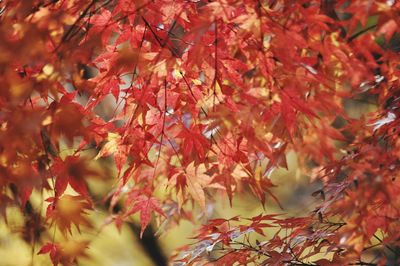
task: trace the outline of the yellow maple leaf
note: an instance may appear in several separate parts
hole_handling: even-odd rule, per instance
[[[95,158],[95,160],[96,160],[101,157],[107,156],[115,153],[118,149],[118,145],[120,141],[121,137],[119,134],[110,132],[107,137],[107,141]]]
[[[195,201],[199,204],[203,211],[205,211],[205,199],[204,188],[209,185],[212,179],[209,175],[205,174],[206,170],[205,164],[201,164],[196,167],[192,161],[186,168],[185,172],[186,174],[186,180],[188,191]]]

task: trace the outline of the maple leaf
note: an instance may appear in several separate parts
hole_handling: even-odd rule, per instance
[[[183,139],[182,152],[185,155],[190,156],[194,150],[199,157],[202,161],[205,157],[205,150],[209,145],[209,143],[205,137],[201,134],[195,131],[194,128],[189,129],[185,128],[175,137]]]
[[[233,188],[235,187],[236,183],[231,173],[225,168],[224,168],[222,173],[220,174],[218,174],[214,177],[213,182],[218,182],[218,181],[223,184],[224,187],[228,196],[230,204],[232,207],[232,202],[234,189]]]
[[[96,160],[101,157],[111,155],[109,154],[113,154],[118,151],[118,146],[120,142],[121,138],[119,134],[115,133],[108,133],[107,137],[107,141],[103,146],[99,152],[94,159]]]
[[[123,143],[123,140],[121,136],[117,133],[112,133],[108,132],[107,137],[107,139],[105,143],[99,152],[94,159],[96,160],[102,157],[113,155],[114,159],[118,172],[118,177],[121,172],[122,168],[125,164],[128,158],[130,146]]]
[[[50,257],[51,260],[54,266],[57,266],[59,263],[61,258],[59,252],[59,245],[54,243],[48,243],[41,247],[41,248],[38,254],[44,254],[49,253]]]
[[[74,136],[87,136],[87,132],[84,125],[84,115],[82,111],[82,107],[74,103],[69,103],[70,99],[65,96],[58,105],[54,103],[54,115],[52,119],[51,127],[52,139],[58,139],[62,134],[66,137],[69,143],[72,143]],[[72,97],[74,96],[76,92],[69,96]]]
[[[92,176],[97,175],[97,172],[89,169],[87,165],[88,162],[78,156],[67,156],[63,162],[60,158],[56,158],[54,163],[52,167],[53,172],[56,176],[55,188],[57,195],[62,195],[66,189],[68,184],[72,187],[75,191],[84,196],[88,196],[87,184],[85,180],[88,176]]]
[[[140,220],[141,226],[140,237],[142,238],[143,234],[151,219],[153,213],[156,212],[165,217],[166,217],[161,207],[159,200],[153,197],[149,197],[144,195],[140,195],[139,191],[134,190],[129,193],[125,204],[128,206],[128,210],[124,213],[124,217],[127,217],[135,213],[140,212]]]
[[[206,168],[204,164],[201,164],[196,167],[193,161],[185,169],[186,184],[188,191],[193,198],[199,205],[204,212],[206,209],[206,200],[204,190],[204,188],[208,186],[212,182],[212,177],[206,174]]]
[[[72,235],[71,228],[73,223],[79,231],[81,226],[91,227],[91,223],[87,217],[87,211],[92,210],[92,206],[90,202],[82,196],[65,195],[60,198],[56,198],[52,197],[45,200],[50,203],[47,209],[46,214],[46,219],[49,219],[55,222],[60,231],[64,234],[68,232]]]
[[[85,248],[87,248],[88,242],[86,241],[69,241],[62,243],[47,243],[43,246],[41,248],[38,254],[44,254],[49,253],[50,258],[54,266],[57,266],[58,264],[67,265],[75,265],[77,257],[88,257],[85,253]]]

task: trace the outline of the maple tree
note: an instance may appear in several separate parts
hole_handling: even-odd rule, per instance
[[[255,217],[212,218],[205,221],[194,237],[197,242],[183,248],[170,259],[178,265],[213,263],[217,265],[250,264],[267,265],[381,265],[400,262],[400,182],[397,171],[400,167],[399,139],[400,71],[400,2],[384,0],[326,0],[314,1],[268,0],[216,1],[194,0],[115,0],[69,0],[2,0],[0,4],[0,199],[0,212],[5,219],[9,208],[18,207],[26,217],[22,237],[33,246],[40,242],[37,254],[48,254],[53,264],[74,265],[85,253],[90,241],[79,241],[74,238],[83,230],[100,230],[112,222],[119,228],[137,214],[140,218],[141,238],[152,219],[166,231],[182,219],[196,222],[196,213],[208,214],[219,193],[226,196],[232,206],[234,196],[250,190],[267,211]],[[286,215],[270,176],[277,168],[288,168],[287,155],[291,150],[297,153],[301,172],[321,187],[312,194],[316,201],[314,211],[297,216]],[[98,229],[88,217],[97,209],[108,210],[108,217]],[[105,196],[94,193],[91,182],[113,181]],[[112,161],[115,175],[91,166],[93,162],[107,163]],[[369,111],[355,116],[351,109],[363,102],[369,102]],[[280,213],[267,213],[273,203],[282,208]],[[35,192],[41,200],[32,200]]]

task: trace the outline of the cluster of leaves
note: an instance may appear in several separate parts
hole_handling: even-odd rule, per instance
[[[184,263],[213,260],[223,265],[254,262],[272,265],[341,264],[349,262],[362,263],[362,256],[376,240],[381,248],[377,258],[382,262],[391,256],[398,258],[400,191],[397,170],[400,166],[398,127],[400,96],[399,82],[400,4],[395,1],[333,0],[310,1],[272,0],[217,1],[159,0],[84,1],[80,0],[25,1],[3,0],[0,4],[0,162],[1,210],[4,217],[9,206],[19,206],[25,213],[38,218],[26,240],[44,242],[39,253],[49,253],[54,264],[70,264],[84,254],[83,249],[89,242],[58,242],[53,238],[46,238],[42,231],[58,230],[69,240],[74,227],[92,227],[87,215],[94,208],[119,206],[119,212],[110,214],[110,219],[119,227],[136,213],[140,213],[142,235],[154,214],[168,226],[178,219],[191,219],[194,202],[204,214],[215,199],[211,195],[216,191],[225,192],[231,203],[235,193],[250,190],[265,205],[267,197],[277,202],[270,177],[275,168],[287,167],[286,154],[291,149],[298,153],[303,171],[324,186],[313,194],[321,198],[321,205],[307,217],[282,218],[278,215],[260,215],[247,221],[239,218],[210,220],[199,232],[197,245],[188,249],[179,260]],[[89,166],[91,159],[102,160],[110,155],[114,159],[117,183],[111,190],[107,201],[95,206],[87,178],[102,175]],[[367,116],[352,117],[346,105],[351,100],[372,100],[376,110]],[[43,219],[40,210],[35,215],[30,198],[33,190],[53,195],[42,199],[48,206]],[[271,227],[277,232],[267,241],[251,243],[248,236],[266,233]],[[72,151],[66,155],[60,148],[66,146]],[[314,258],[318,253],[325,253],[326,259]],[[221,250],[207,257],[218,246]]]

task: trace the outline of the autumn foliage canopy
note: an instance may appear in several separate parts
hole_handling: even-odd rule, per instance
[[[177,265],[326,265],[374,265],[395,264],[400,257],[400,123],[400,2],[384,0],[214,0],[90,0],[2,0],[0,5],[0,215],[7,221],[8,210],[17,208],[24,214],[25,224],[20,231],[21,237],[33,247],[35,254],[49,257],[54,265],[75,265],[90,248],[90,239],[78,242],[75,237],[85,231],[101,232],[104,226],[122,226],[139,216],[141,238],[151,223],[162,232],[172,228],[183,219],[198,223],[199,228],[193,235],[194,243],[177,251],[169,260]],[[287,155],[290,151],[296,153],[301,174],[318,188],[309,195],[314,201],[313,210],[296,216],[287,214],[270,176],[278,169],[288,168]],[[250,191],[266,211],[254,217],[220,217],[211,214],[213,204],[225,197],[234,208],[234,198]],[[98,209],[109,214],[98,226],[90,217]],[[353,110],[367,102],[368,111],[355,115]],[[96,193],[95,184],[107,184],[107,193]],[[101,165],[113,165],[107,171]]]

